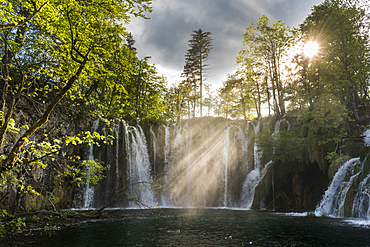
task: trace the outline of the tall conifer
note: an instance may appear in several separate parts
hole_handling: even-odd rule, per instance
[[[202,94],[203,83],[206,78],[206,67],[209,67],[207,62],[209,54],[212,48],[212,42],[213,40],[210,36],[212,32],[205,32],[201,29],[197,30],[194,30],[192,34],[191,33],[192,38],[188,42],[190,49],[188,49],[185,58],[185,63],[183,73],[182,75],[192,82],[195,92],[197,92],[196,88],[199,86],[199,95],[194,100],[199,98],[200,104],[200,116],[202,116]],[[195,115],[195,111],[193,114]]]

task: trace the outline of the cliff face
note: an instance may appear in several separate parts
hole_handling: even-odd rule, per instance
[[[288,164],[274,163],[268,170],[265,176],[256,188],[255,198],[252,207],[254,209],[259,209],[264,208],[269,210],[284,211],[310,211],[314,210],[321,198],[328,184],[328,179],[317,163],[309,164],[304,164],[294,163]]]

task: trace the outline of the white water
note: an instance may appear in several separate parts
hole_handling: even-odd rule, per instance
[[[170,145],[169,147],[170,137],[169,126],[164,125],[165,133],[165,139],[164,156],[164,160],[166,166],[168,164],[168,160]]]
[[[252,204],[254,199],[255,189],[260,181],[261,177],[260,159],[262,155],[262,152],[258,150],[258,148],[256,142],[254,144],[254,169],[248,173],[243,185],[242,195],[241,202],[241,206],[247,209],[251,209]],[[260,130],[260,119],[259,119],[256,125],[252,122],[253,128],[254,126],[255,138],[256,138],[258,133]]]
[[[130,203],[130,207],[137,207],[137,203],[135,201],[140,202],[145,205],[151,207],[156,205],[155,201],[151,183],[153,182],[151,176],[151,171],[149,157],[146,140],[143,131],[139,125],[138,128],[134,127],[126,126],[126,130],[125,138],[128,166],[128,181],[130,185],[130,195],[134,201]]]
[[[366,178],[361,181],[357,189],[357,191],[352,207],[352,215],[355,217],[370,220],[370,205],[369,207],[370,199],[370,186],[369,188],[370,182],[370,173]],[[370,221],[367,223],[370,224]]]
[[[119,182],[120,178],[119,173],[119,122],[117,127],[117,125],[113,127],[113,131],[114,135],[116,148],[115,151],[115,156],[116,174],[116,191],[118,191],[119,187]]]
[[[156,142],[157,144],[156,136],[153,130],[152,126],[150,126],[150,131],[152,135],[153,151],[153,158],[154,166],[155,168],[156,160],[157,153],[157,149]],[[155,173],[155,170],[152,172]]]
[[[94,193],[95,191],[93,186],[89,184],[87,184],[83,195],[83,208],[90,209],[88,208],[93,208],[94,200]],[[92,143],[91,143],[89,148],[88,155],[88,160],[94,160],[94,156],[93,152],[94,148],[94,144]],[[93,124],[92,126],[91,133],[92,135],[98,129],[99,123],[99,119],[97,119]],[[90,173],[90,166],[88,169],[88,173]]]
[[[254,148],[254,168],[247,176],[245,181],[243,185],[242,206],[250,210],[253,203],[256,188],[262,179],[263,179],[267,172],[269,167],[272,165],[273,161],[269,161],[262,169],[261,165],[260,160],[262,156],[262,151],[259,151],[255,141]],[[290,124],[285,120],[278,120],[274,126],[274,130],[273,137],[276,138],[277,134],[280,130],[280,125],[282,121],[287,122],[289,130]],[[254,128],[255,136],[256,138],[260,130],[260,121],[259,119],[256,125],[252,122]],[[273,201],[274,199],[274,177],[272,174],[272,179]],[[273,207],[274,209],[274,204]]]
[[[254,169],[260,169],[260,159],[262,155],[262,152],[258,150],[258,147],[256,141],[254,144]],[[254,125],[254,122],[251,122],[254,128],[255,138],[256,139],[258,134],[260,130],[260,119],[258,119],[257,125]]]
[[[370,145],[370,129],[367,130],[363,133],[364,137],[364,141],[366,146],[369,147]]]
[[[188,202],[190,201],[191,195],[191,188],[192,178],[191,174],[192,158],[191,152],[192,138],[191,130],[188,125],[187,123],[184,128],[185,135],[187,140],[189,140],[185,143],[187,144],[185,148],[187,148],[186,163],[186,176],[187,180],[186,185],[186,197]]]
[[[224,132],[224,138],[223,157],[223,177],[224,190],[223,197],[223,206],[226,207],[227,207],[227,200],[228,182],[228,171],[229,153],[229,148],[230,142],[229,138],[230,126],[228,126]]]
[[[163,125],[164,129],[164,136],[165,141],[164,150],[164,165],[163,163],[164,169],[164,184],[167,185],[169,184],[168,178],[169,168],[168,159],[169,161],[170,145],[170,133],[169,126],[165,125]],[[166,195],[166,194],[170,193],[166,189],[164,192],[163,190],[160,196],[160,205],[163,207],[171,207],[171,205]]]
[[[350,176],[349,181],[346,181],[346,177],[353,171],[355,166],[359,164],[360,158],[353,158],[343,164],[338,170],[334,176],[331,183],[325,193],[320,203],[315,210],[315,215],[324,215],[322,214],[329,215],[335,217],[343,217],[343,209],[345,197],[348,190],[348,183],[352,183],[354,175]]]

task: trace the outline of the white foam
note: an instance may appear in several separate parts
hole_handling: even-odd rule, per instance
[[[345,222],[347,222],[355,226],[362,227],[370,227],[370,220],[362,219],[352,219],[350,220],[345,220]]]
[[[299,217],[306,217],[308,213],[309,212],[291,212],[287,213],[275,213],[273,214],[284,216]]]
[[[370,129],[367,130],[363,133],[364,137],[365,146],[369,147],[370,145]]]

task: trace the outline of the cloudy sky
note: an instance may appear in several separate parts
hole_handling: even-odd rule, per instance
[[[193,30],[201,29],[212,33],[213,43],[213,48],[210,53],[208,62],[210,66],[207,82],[212,84],[212,89],[218,88],[226,79],[228,74],[234,73],[238,67],[235,63],[235,59],[242,46],[243,33],[248,24],[258,21],[259,17],[266,15],[272,20],[282,20],[292,27],[297,27],[307,16],[313,6],[320,4],[324,0],[153,0],[153,13],[148,15],[150,20],[134,19],[128,27],[129,31],[133,34],[140,58],[151,56],[150,63],[155,64],[159,73],[167,77],[170,84],[182,81],[181,75],[185,61],[185,54],[188,48],[188,41]]]

